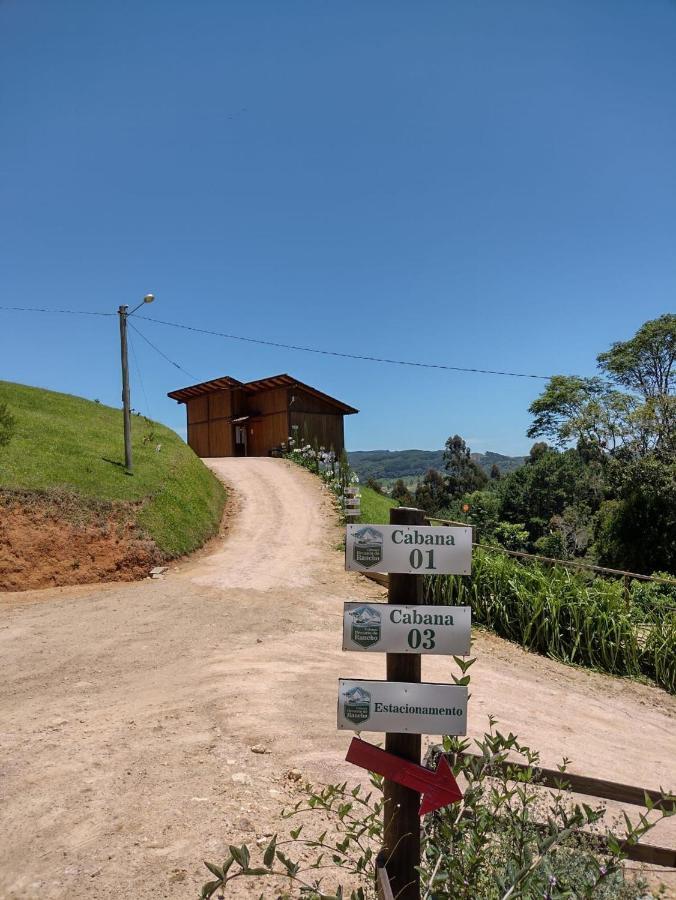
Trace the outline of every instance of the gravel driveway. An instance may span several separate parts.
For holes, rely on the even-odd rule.
[[[287,774],[294,768],[315,781],[361,776],[343,761],[350,736],[335,730],[335,705],[337,676],[384,677],[384,660],[377,655],[341,653],[342,600],[382,596],[379,587],[343,570],[339,530],[329,494],[312,475],[279,459],[220,459],[209,463],[232,490],[228,529],[208,547],[158,580],[10,594],[0,599],[0,896],[10,898],[192,898],[207,876],[201,859],[221,859],[229,842],[253,841],[279,828],[278,809],[297,788]],[[575,771],[649,787],[675,785],[676,700],[658,689],[563,666],[527,653],[491,635],[476,634],[469,729],[479,735],[489,712],[541,752],[545,765],[569,755]],[[428,657],[422,666],[425,680],[447,681],[450,661]],[[674,846],[674,828],[650,838]],[[244,883],[235,897],[259,896]]]

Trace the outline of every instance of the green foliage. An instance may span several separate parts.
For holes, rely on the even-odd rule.
[[[653,452],[676,453],[676,398],[674,394],[676,355],[676,315],[668,314],[644,324],[630,341],[614,343],[610,350],[597,356],[599,367],[611,380],[598,377],[556,376],[550,379],[542,395],[531,404],[530,411],[535,418],[527,434],[532,437],[546,435],[561,447],[574,443],[591,444],[612,455],[645,456]],[[618,390],[618,386],[629,389],[630,393]]]
[[[523,551],[527,549],[529,545],[529,536],[527,531],[522,524],[515,523],[499,522],[494,530],[493,535],[500,545],[508,550],[519,551]]]
[[[434,469],[430,469],[418,484],[414,497],[414,505],[418,508],[423,510],[430,515],[438,514],[447,505],[449,498],[447,481],[441,473]]]
[[[531,405],[529,410],[534,419],[527,433],[530,438],[545,436],[561,448],[574,443],[590,443],[611,451],[618,449],[626,441],[630,428],[628,422],[637,405],[631,397],[616,390],[600,377],[583,378],[578,376],[554,376],[549,381],[543,393]]]
[[[489,491],[474,491],[461,498],[460,502],[456,503],[453,509],[453,519],[457,515],[459,521],[466,521],[476,527],[482,541],[493,535],[500,522],[501,504],[500,498],[496,493]],[[470,508],[466,511],[462,510],[465,504]]]
[[[616,461],[610,469],[610,476],[616,498],[615,502],[604,504],[600,513],[596,536],[599,559],[602,564],[644,573],[659,569],[676,572],[676,462],[672,459],[665,462],[653,455],[628,462]]]
[[[673,393],[676,361],[676,314],[665,314],[654,320],[646,322],[631,340],[613,343],[609,351],[600,354],[597,358],[600,368],[607,372],[615,381],[647,398]]]
[[[551,533],[553,517],[563,517],[567,507],[576,507],[587,511],[588,517],[586,522],[577,522],[578,529],[584,524],[588,525],[589,533],[593,530],[592,515],[599,507],[604,498],[606,489],[604,464],[597,460],[588,461],[580,450],[557,451],[540,444],[524,466],[501,481],[498,490],[501,500],[501,518],[511,523],[524,523],[533,544],[540,538]]]
[[[676,666],[674,618],[665,615],[666,604],[646,609],[644,600],[634,604],[621,582],[575,574],[562,567],[545,567],[535,564],[524,564],[498,552],[476,550],[473,555],[472,574],[469,579],[458,576],[433,576],[426,579],[426,602],[454,605],[469,605],[472,609],[472,620],[529,649],[561,661],[584,666],[618,675],[647,676],[666,689],[673,692],[676,680]]]
[[[13,440],[0,459],[0,488],[40,491],[62,489],[89,499],[119,501],[134,504],[136,520],[169,558],[195,549],[218,530],[226,497],[223,486],[175,432],[157,423],[152,423],[153,440],[148,442],[148,420],[132,416],[133,476],[125,473],[121,411],[77,397],[12,383],[0,382],[0,402],[10,403],[15,412],[16,430]]]
[[[402,479],[398,479],[394,484],[391,491],[391,495],[392,499],[397,501],[404,506],[412,506],[414,502],[413,496]]]
[[[6,403],[0,401],[0,448],[4,447],[8,445],[15,432],[16,424],[14,417],[12,416]]]
[[[447,494],[450,499],[457,498],[476,490],[480,490],[487,482],[487,475],[471,457],[470,449],[458,434],[447,438],[444,454],[444,464],[447,477]]]
[[[565,559],[567,555],[564,536],[559,531],[544,535],[535,542],[535,549],[538,554],[546,557],[558,559]]]
[[[605,807],[576,803],[566,779],[567,759],[559,767],[562,778],[555,788],[544,788],[537,752],[520,744],[515,735],[502,735],[491,718],[489,731],[471,747],[471,741],[447,737],[428,754],[432,764],[444,753],[464,789],[463,799],[422,819],[420,883],[424,897],[436,900],[496,900],[544,898],[555,900],[577,897],[598,900],[638,900],[646,886],[639,880],[623,881],[624,850],[672,812],[664,810],[639,815],[635,822],[626,816],[621,834],[605,824]],[[375,900],[374,862],[384,840],[382,778],[371,775],[371,791],[345,783],[316,788],[306,783],[301,799],[282,816],[300,822],[283,841],[274,835],[265,849],[253,851],[262,856],[261,864],[253,865],[249,847],[232,845],[223,865],[204,863],[214,879],[203,885],[200,900],[224,892],[240,877],[273,879],[273,889],[287,883],[290,889],[276,896],[303,897],[307,900]],[[515,755],[527,768],[515,769]]]

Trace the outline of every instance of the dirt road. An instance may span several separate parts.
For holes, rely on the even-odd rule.
[[[233,487],[233,525],[209,548],[159,581],[3,595],[0,607],[0,898],[192,898],[206,877],[201,859],[221,859],[228,843],[254,840],[279,828],[278,811],[292,789],[287,773],[296,768],[313,781],[355,777],[342,760],[350,737],[334,728],[337,676],[383,677],[384,659],[374,655],[341,653],[340,619],[343,599],[381,596],[378,587],[344,571],[338,547],[341,539],[329,495],[309,473],[272,458],[213,460],[212,467]],[[655,788],[674,784],[676,701],[660,690],[557,665],[489,635],[475,636],[470,728],[479,735],[489,712],[541,752],[545,765],[569,755],[576,771]],[[451,662],[427,658],[422,669],[425,680],[446,681]],[[672,829],[650,839],[675,845]],[[261,745],[270,752],[256,755],[250,748]],[[244,885],[239,896],[258,896]]]

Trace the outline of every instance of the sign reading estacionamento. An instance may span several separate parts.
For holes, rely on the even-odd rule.
[[[412,606],[357,602],[346,602],[344,606],[343,625],[343,650],[428,654],[467,655],[470,651],[471,610],[469,606],[458,607],[423,605]]]
[[[466,731],[467,707],[467,688],[458,685],[339,679],[337,722],[338,729],[395,733],[465,735]]]
[[[471,573],[472,532],[470,527],[462,527],[402,525],[346,525],[346,566],[348,570],[394,573],[427,574],[460,574],[467,575]]]

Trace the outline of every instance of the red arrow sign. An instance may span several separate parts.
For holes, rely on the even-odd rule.
[[[346,761],[381,775],[423,795],[419,813],[421,816],[461,799],[462,795],[445,756],[441,756],[436,770],[432,770],[396,756],[357,738],[353,738],[348,750]]]

